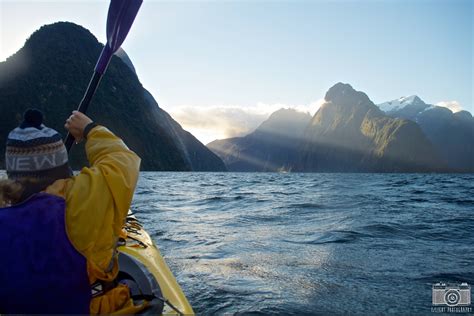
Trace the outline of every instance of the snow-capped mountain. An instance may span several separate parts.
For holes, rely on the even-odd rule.
[[[415,122],[420,126],[423,132],[433,144],[441,156],[452,170],[473,172],[474,168],[474,119],[470,113],[466,111],[462,111],[454,113],[449,109],[444,107],[427,104],[417,96],[413,95],[386,102],[377,106],[390,117],[407,119]]]
[[[409,109],[411,113],[412,112],[420,112],[434,106],[427,104],[416,95],[410,95],[412,96],[407,96],[380,104],[378,106],[381,110],[388,114]]]

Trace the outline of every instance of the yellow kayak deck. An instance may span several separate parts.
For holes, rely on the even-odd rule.
[[[123,230],[126,234],[125,242],[117,248],[120,253],[127,255],[140,263],[146,268],[147,272],[151,274],[158,284],[161,290],[162,298],[169,302],[164,304],[163,315],[180,315],[181,312],[184,315],[194,315],[194,312],[182,290],[153,241],[136,218],[129,215]]]

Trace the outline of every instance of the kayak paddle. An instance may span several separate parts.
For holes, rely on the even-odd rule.
[[[105,72],[114,53],[118,50],[125,39],[138,12],[143,0],[111,0],[108,12],[106,29],[107,41],[102,51],[98,61],[95,67],[94,73],[90,81],[86,91],[82,99],[78,108],[79,111],[85,114],[102,77]],[[74,141],[73,137],[69,132],[64,143],[69,153]]]

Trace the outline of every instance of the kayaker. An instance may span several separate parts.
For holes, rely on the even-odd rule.
[[[85,167],[74,177],[68,162],[68,154],[59,133],[43,124],[43,114],[37,110],[27,110],[23,122],[8,135],[6,151],[6,169],[8,178],[0,182],[0,241],[3,252],[0,273],[0,313],[65,313],[90,314],[111,313],[131,303],[128,288],[122,284],[114,287],[103,295],[91,297],[91,285],[101,285],[114,280],[118,272],[118,265],[115,247],[131,202],[139,173],[140,158],[125,145],[123,141],[106,128],[96,124],[87,116],[75,110],[66,121],[65,127],[78,142],[85,140],[85,150],[91,167]]]

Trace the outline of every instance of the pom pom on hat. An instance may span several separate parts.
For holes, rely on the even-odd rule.
[[[42,129],[43,118],[43,114],[40,110],[36,109],[29,109],[27,110],[26,110],[23,116],[24,119],[20,126],[20,128],[34,127],[38,129]]]

